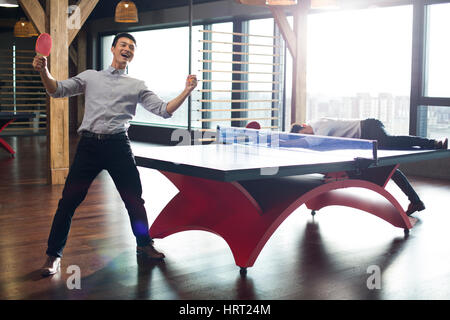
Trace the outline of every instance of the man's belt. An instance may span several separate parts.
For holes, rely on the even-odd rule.
[[[127,139],[128,137],[126,132],[122,132],[114,134],[99,134],[84,130],[79,134],[83,137],[89,138],[93,138],[99,140],[118,140]]]

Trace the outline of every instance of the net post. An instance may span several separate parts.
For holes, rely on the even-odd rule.
[[[218,124],[216,127],[216,143],[219,144],[221,143],[220,128],[220,127]]]
[[[378,146],[378,141],[376,140],[374,140],[372,145],[373,151],[372,149],[373,155],[373,156],[376,166],[378,163],[378,158],[377,154]]]

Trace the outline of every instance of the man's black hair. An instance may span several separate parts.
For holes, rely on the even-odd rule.
[[[112,45],[112,47],[115,47],[119,38],[125,37],[133,41],[135,45],[137,45],[136,42],[135,38],[130,34],[128,33],[120,33],[118,34],[114,37],[114,39]]]
[[[304,130],[305,126],[298,124],[293,124],[291,128],[290,133],[299,133],[303,128]]]

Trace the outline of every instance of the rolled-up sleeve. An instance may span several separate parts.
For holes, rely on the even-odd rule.
[[[88,71],[85,71],[74,77],[70,78],[66,80],[57,81],[57,90],[53,93],[46,92],[52,97],[55,98],[67,97],[79,95],[85,93],[86,82]]]
[[[167,102],[165,102],[156,95],[155,93],[148,89],[144,82],[143,84],[139,93],[139,103],[147,110],[151,112],[164,118],[169,118],[173,115],[167,112]]]

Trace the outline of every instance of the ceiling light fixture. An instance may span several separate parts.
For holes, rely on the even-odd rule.
[[[28,31],[29,37],[37,36],[39,35],[36,29],[30,20],[29,22],[28,20]]]
[[[14,7],[19,7],[17,0],[0,0],[0,7],[5,7],[9,8]]]
[[[136,5],[132,1],[128,1],[122,0],[117,4],[115,12],[115,21],[121,23],[134,23],[138,22],[138,13]]]
[[[18,21],[17,21],[14,27],[14,36],[17,37],[29,37],[29,32],[28,21],[24,18],[22,18]]]

